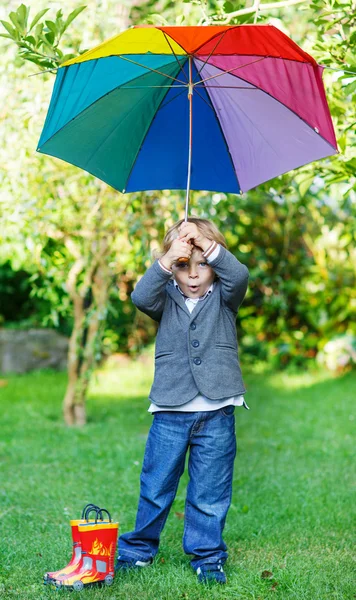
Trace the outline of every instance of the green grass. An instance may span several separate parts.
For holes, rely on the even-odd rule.
[[[109,509],[123,531],[133,528],[138,498],[140,470],[146,438],[152,418],[148,411],[147,395],[152,377],[152,362],[139,362],[100,371],[91,387],[88,403],[88,425],[81,429],[67,429],[62,422],[61,405],[66,383],[66,374],[46,371],[7,376],[8,386],[0,388],[0,536],[0,598],[22,600],[57,598],[166,600],[231,599],[345,600],[355,598],[352,556],[355,503],[351,497],[355,458],[352,435],[356,376],[353,372],[336,379],[325,373],[271,373],[263,369],[244,373],[250,412],[240,407],[235,410],[238,447],[235,468],[233,499],[224,534],[229,553],[225,569],[228,579],[227,586],[200,587],[181,546],[183,522],[179,515],[184,509],[187,472],[182,478],[173,507],[162,535],[160,551],[152,567],[116,578],[111,589],[87,589],[80,594],[73,592],[55,592],[41,585],[43,572],[63,567],[71,553],[69,519],[78,518],[85,503],[94,502]],[[265,579],[260,576],[265,569],[272,572],[273,578]]]

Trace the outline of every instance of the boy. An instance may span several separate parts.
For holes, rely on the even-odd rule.
[[[212,580],[222,584],[227,583],[223,567],[228,555],[222,534],[231,500],[233,471],[236,448],[234,407],[243,405],[247,408],[243,396],[245,391],[238,359],[238,349],[236,335],[236,313],[246,294],[249,273],[247,267],[241,263],[227,250],[224,238],[214,224],[205,219],[189,218],[187,222],[179,221],[168,230],[163,242],[163,252],[137,284],[131,296],[133,302],[141,310],[159,323],[156,341],[154,381],[149,396],[151,403],[149,410],[154,416],[148,436],[141,475],[140,497],[134,531],[121,535],[118,542],[119,552],[116,570],[149,566],[158,552],[159,538],[175,496],[180,478],[184,470],[186,452],[190,449],[188,467],[190,479],[187,489],[183,543],[185,553],[193,555],[191,564],[202,584]],[[189,259],[187,263],[181,263],[180,258]]]

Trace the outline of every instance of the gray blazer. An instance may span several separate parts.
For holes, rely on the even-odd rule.
[[[183,295],[175,288],[171,275],[163,271],[156,260],[136,285],[131,298],[136,307],[159,323],[155,351],[155,371],[153,384],[148,398],[156,405],[169,407],[182,405],[191,401],[199,392],[211,400],[220,401],[225,398],[246,393],[238,358],[238,349],[236,329],[236,316],[247,290],[249,274],[248,268],[226,249],[221,247],[217,258],[209,262],[218,277],[213,290],[204,300],[198,302],[191,313],[185,303]]]

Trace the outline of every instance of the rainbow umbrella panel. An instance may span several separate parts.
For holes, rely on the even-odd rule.
[[[64,64],[58,69],[49,109],[37,151],[60,158],[89,172],[121,192],[166,189],[194,189],[237,193],[246,191],[274,177],[308,163],[337,153],[337,145],[322,80],[323,68],[287,36],[272,25],[241,25],[237,26],[169,27],[139,26],[131,28]]]

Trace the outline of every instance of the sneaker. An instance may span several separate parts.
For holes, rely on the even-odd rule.
[[[196,570],[199,582],[205,584],[211,581],[214,581],[220,584],[225,584],[227,580],[222,565],[217,563],[207,563],[203,564]]]
[[[115,566],[115,572],[120,571],[126,571],[124,570],[139,568],[146,567],[152,564],[153,560],[152,558],[148,561],[142,561],[132,558],[127,558],[123,556],[118,556]]]

